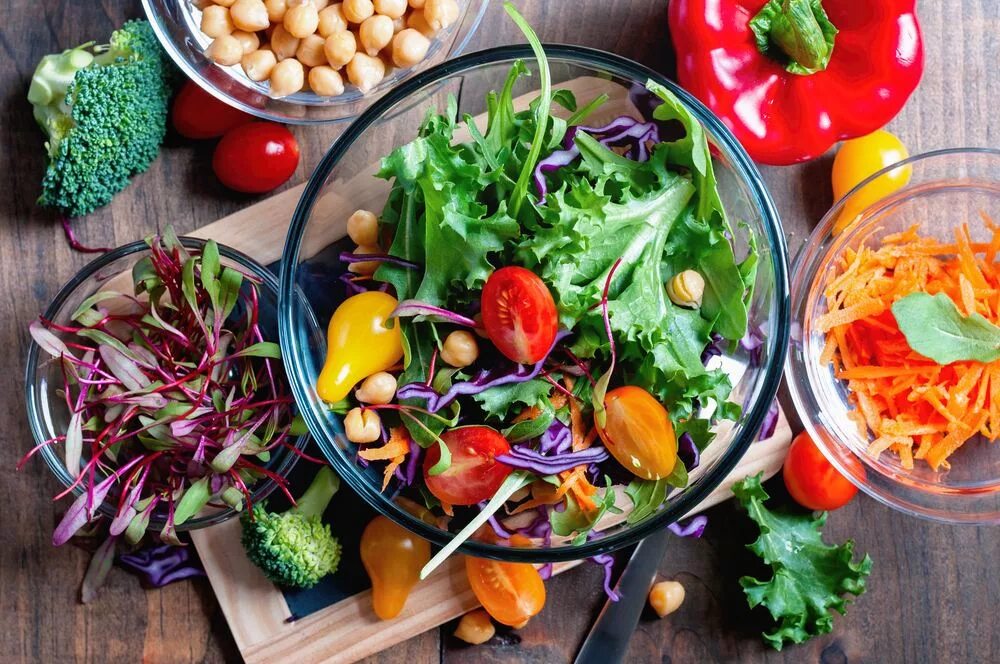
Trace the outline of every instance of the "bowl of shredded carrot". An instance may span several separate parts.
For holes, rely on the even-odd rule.
[[[827,213],[796,260],[792,285],[795,326],[787,365],[790,391],[806,427],[829,460],[857,486],[880,501],[911,514],[947,522],[1000,523],[1000,150],[968,148],[936,151],[916,156],[861,183],[855,192],[895,167],[913,170],[907,186],[863,210],[844,231],[834,234],[834,225],[852,194],[848,194]]]

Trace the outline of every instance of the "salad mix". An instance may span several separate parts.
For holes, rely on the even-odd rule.
[[[347,224],[357,249],[341,256],[348,265],[350,293],[330,319],[328,357],[317,383],[317,393],[344,417],[346,439],[357,444],[358,464],[384,463],[384,488],[420,502],[438,517],[468,523],[424,572],[488,522],[501,542],[519,533],[539,542],[557,538],[576,543],[600,536],[602,516],[617,512],[615,485],[621,485],[632,506],[629,523],[654,514],[672,489],[685,487],[718,421],[738,419],[741,407],[728,401],[732,381],[716,356],[748,335],[747,310],[756,276],[757,254],[752,236],[746,256],[737,257],[713,171],[709,145],[703,127],[670,91],[650,80],[646,87],[659,101],[649,121],[624,115],[602,124],[590,121],[607,97],[579,102],[569,90],[552,89],[546,56],[531,29],[516,15],[538,58],[540,92],[523,111],[517,109],[513,90],[529,69],[516,61],[501,91],[489,93],[487,126],[481,127],[470,117],[458,118],[454,99],[443,113],[430,110],[414,139],[383,158],[378,175],[392,183],[382,214],[357,211]]]

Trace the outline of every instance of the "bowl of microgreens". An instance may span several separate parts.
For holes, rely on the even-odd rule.
[[[725,478],[770,420],[789,328],[784,234],[759,173],[733,136],[709,110],[660,74],[611,53],[571,46],[543,45],[509,3],[506,9],[531,43],[470,54],[419,74],[377,101],[346,130],[312,174],[291,224],[282,261],[279,328],[292,388],[310,431],[343,480],[376,509],[443,549],[422,570],[425,575],[454,550],[494,559],[539,562],[578,559],[608,553],[665,527],[697,531],[699,522],[676,524]],[[329,329],[317,335],[313,317]]]
[[[177,237],[171,230],[111,251],[88,265],[62,289],[46,312],[30,325],[31,340],[26,375],[26,398],[29,421],[37,445],[21,463],[39,452],[65,488],[56,498],[76,497],[52,535],[54,544],[61,545],[87,524],[107,518],[111,536],[135,545],[147,532],[167,543],[179,543],[177,532],[220,523],[280,488],[306,441],[295,423],[295,410],[276,341],[277,280],[268,270],[241,253],[210,241]]]

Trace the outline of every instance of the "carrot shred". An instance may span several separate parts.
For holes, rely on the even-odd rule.
[[[955,229],[953,244],[919,236],[916,226],[882,238],[880,246],[846,251],[839,263],[840,270],[823,289],[828,309],[814,324],[826,337],[820,360],[832,366],[836,376],[846,381],[854,408],[848,415],[871,441],[867,451],[874,456],[888,451],[898,456],[903,467],[911,468],[915,460],[922,460],[936,470],[950,467],[947,458],[977,434],[994,443],[1000,436],[1000,360],[989,363],[961,361],[943,367],[911,350],[891,313],[892,303],[914,292],[943,293],[967,314],[979,313],[995,324],[1000,324],[1000,225],[982,213],[983,222],[992,235],[990,242],[974,242],[967,223]]]
[[[382,490],[384,491],[397,468],[401,466],[410,450],[410,439],[409,434],[405,427],[391,427],[388,441],[381,447],[358,450],[358,456],[368,461],[380,461],[385,460],[389,461],[383,471],[383,479]]]

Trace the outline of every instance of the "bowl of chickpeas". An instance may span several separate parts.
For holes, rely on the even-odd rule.
[[[204,89],[231,106],[264,119],[293,124],[328,123],[352,119],[386,91],[415,74],[463,52],[478,26],[490,0],[226,0],[141,0],[159,40],[179,67]]]

